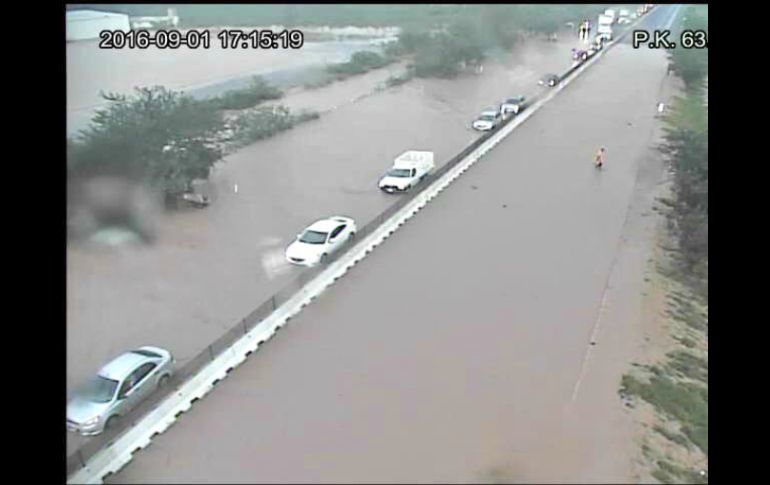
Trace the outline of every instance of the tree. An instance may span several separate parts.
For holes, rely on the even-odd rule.
[[[101,174],[122,175],[144,180],[161,189],[167,195],[174,196],[189,190],[192,179],[207,177],[210,169],[221,156],[221,152],[213,143],[213,136],[223,128],[223,120],[211,103],[200,101],[160,86],[145,88],[137,88],[133,96],[110,93],[101,95],[111,103],[95,115],[90,126],[75,138],[68,141],[68,169],[72,177]]]

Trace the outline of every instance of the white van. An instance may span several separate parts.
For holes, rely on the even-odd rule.
[[[390,193],[407,191],[424,179],[434,169],[434,153],[429,151],[419,151],[411,150],[403,153],[395,159],[392,167],[380,180],[378,185],[381,190]]]
[[[606,41],[611,41],[613,38],[613,32],[611,26],[607,25],[600,25],[597,30],[597,33],[596,37]]]

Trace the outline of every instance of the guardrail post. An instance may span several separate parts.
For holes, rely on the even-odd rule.
[[[214,360],[214,356],[212,346],[210,345],[209,344],[208,349],[210,355],[210,359],[213,361]]]
[[[244,334],[247,334],[248,332],[246,324],[246,319],[244,319],[243,318],[242,323]]]

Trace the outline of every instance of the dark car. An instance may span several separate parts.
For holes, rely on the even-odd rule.
[[[555,74],[547,74],[540,79],[538,83],[539,85],[553,87],[557,85],[560,81],[559,76]]]

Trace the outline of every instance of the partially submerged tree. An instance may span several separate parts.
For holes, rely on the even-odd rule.
[[[176,196],[188,190],[193,179],[207,177],[213,164],[221,158],[221,151],[213,142],[215,135],[223,129],[223,120],[213,105],[159,86],[144,88],[137,88],[132,96],[110,93],[101,95],[110,102],[107,107],[98,111],[89,127],[68,143],[68,173],[73,178],[96,175],[118,175],[144,181],[161,190],[168,196]]]

